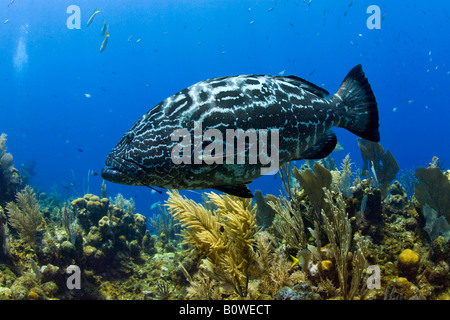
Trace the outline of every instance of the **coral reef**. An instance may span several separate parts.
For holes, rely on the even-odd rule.
[[[175,239],[176,235],[179,230],[178,225],[176,225],[173,215],[168,212],[166,207],[158,206],[160,213],[153,218],[150,218],[149,221],[150,226],[159,237],[163,239]]]
[[[6,202],[13,201],[16,193],[19,189],[21,184],[21,179],[19,175],[18,171],[14,166],[13,161],[13,157],[10,153],[6,152],[6,134],[2,133],[0,136],[0,205],[5,205]]]
[[[105,198],[100,199],[99,197],[91,194],[88,194],[81,198],[72,201],[72,206],[77,213],[77,217],[82,228],[83,238],[83,252],[86,259],[87,266],[99,272],[103,272],[107,271],[108,266],[124,263],[127,257],[139,257],[143,239],[146,233],[146,218],[139,214],[133,214],[130,209],[123,206],[109,205],[109,200]]]
[[[0,263],[5,260],[8,259],[9,255],[9,232],[8,227],[6,222],[7,218],[4,212],[2,207],[0,205]]]
[[[284,193],[277,196],[255,192],[255,201],[213,193],[203,193],[201,201],[196,202],[175,191],[168,191],[168,198],[157,216],[149,218],[136,212],[135,201],[125,199],[121,194],[106,199],[106,184],[102,184],[101,197],[90,193],[78,198],[64,199],[53,191],[48,195],[28,186],[0,207],[0,299],[29,300],[56,299],[248,299],[262,300],[389,299],[447,299],[450,295],[450,227],[448,223],[448,188],[450,172],[443,172],[436,157],[428,168],[418,168],[414,179],[409,174],[407,183],[393,180],[398,169],[393,157],[380,146],[361,143],[366,159],[365,170],[372,176],[362,177],[347,155],[338,169],[332,157],[320,162],[309,162],[299,167],[291,163],[279,169]],[[413,180],[416,184],[412,194],[411,187]]]
[[[233,286],[237,293],[244,298],[247,294],[247,287],[252,265],[256,259],[256,253],[253,248],[256,241],[255,236],[257,231],[255,213],[255,209],[251,205],[251,201],[227,195],[221,196],[214,193],[207,194],[209,200],[218,208],[214,212],[208,211],[205,207],[183,197],[176,191],[169,192],[169,197],[167,204],[169,210],[181,223],[185,228],[183,231],[184,237],[183,243],[192,246],[199,251],[200,255],[206,257],[204,263],[206,271],[218,281],[223,281]]]
[[[42,216],[39,204],[33,189],[28,186],[26,186],[24,190],[16,195],[16,200],[17,204],[14,202],[9,202],[6,207],[8,214],[9,222],[13,228],[14,228],[18,231],[21,238],[33,245],[35,241],[36,231],[42,220]]]
[[[373,142],[361,138],[357,138],[358,143],[364,163],[362,170],[362,176],[370,177],[370,172],[371,172],[379,189],[380,187],[382,199],[384,199],[387,195],[390,183],[395,179],[396,175],[399,170],[399,166],[389,150],[385,152],[383,147],[379,143]]]
[[[317,215],[320,215],[321,210],[326,206],[324,199],[324,193],[323,188],[329,188],[331,184],[332,180],[332,176],[329,170],[325,168],[316,161],[313,166],[313,170],[309,169],[301,171],[294,167],[293,172],[294,177],[298,180],[303,189],[308,196],[311,203]]]
[[[336,264],[340,288],[344,299],[353,299],[362,285],[363,287],[363,274],[368,265],[365,257],[367,244],[362,237],[357,237],[355,244],[355,248],[353,252],[350,251],[353,236],[350,223],[342,196],[337,196],[335,205],[330,190],[325,190],[325,200],[330,206],[330,212],[322,211],[322,216],[324,223],[324,227],[327,237],[330,242],[330,250]],[[349,253],[351,253],[352,259],[350,262],[353,264],[351,268],[352,271],[350,287],[348,284],[349,272]]]
[[[272,224],[276,213],[274,209],[269,205],[269,201],[276,201],[279,199],[271,194],[264,196],[260,190],[256,190],[254,194],[255,199],[257,207],[256,220],[257,224],[264,227],[270,227]]]
[[[435,239],[441,235],[446,241],[450,240],[450,225],[447,221],[443,216],[439,216],[438,213],[427,204],[425,204],[422,208],[424,218],[426,223],[424,229],[428,234],[431,239]]]
[[[89,194],[72,201],[71,205],[65,204],[61,210],[60,221],[55,222],[53,217],[44,217],[41,212],[33,190],[27,186],[17,197],[17,203],[7,203],[9,223],[18,231],[18,239],[13,236],[8,264],[14,265],[7,278],[0,277],[0,288],[8,282],[10,291],[3,291],[6,298],[19,299],[106,299],[109,293],[110,287],[98,286],[101,281],[128,279],[134,276],[136,267],[142,263],[154,242],[147,239],[151,237],[147,229],[146,220],[144,216],[130,212],[128,208],[121,208],[110,204],[108,199]],[[83,291],[72,290],[66,286],[67,270],[74,265],[83,270],[81,280]],[[23,270],[18,273],[18,268]]]
[[[269,204],[272,208],[278,215],[279,218],[274,225],[274,227],[280,237],[284,239],[285,243],[289,245],[292,248],[300,249],[306,246],[307,243],[304,224],[301,212],[302,211],[294,209],[291,203],[285,198],[281,196],[281,199],[274,201],[270,201]]]
[[[276,300],[320,300],[319,294],[313,291],[309,285],[305,283],[297,284],[292,287],[284,287],[278,291],[275,297]]]
[[[415,186],[414,193],[417,200],[423,205],[427,204],[440,215],[444,216],[449,224],[450,222],[450,181],[444,174],[439,167],[432,164],[428,168],[420,167],[416,170],[415,175],[418,180]]]
[[[398,262],[400,270],[400,274],[405,276],[410,279],[414,279],[414,278],[417,274],[419,263],[419,255],[415,252],[410,249],[404,249],[400,254],[398,258]]]

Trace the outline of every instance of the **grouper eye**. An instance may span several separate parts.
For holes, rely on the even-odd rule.
[[[126,136],[127,142],[131,142],[132,141],[134,137],[134,133],[128,133]]]

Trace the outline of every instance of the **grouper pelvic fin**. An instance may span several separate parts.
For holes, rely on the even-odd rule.
[[[337,143],[337,139],[335,134],[333,131],[329,130],[311,147],[306,150],[300,155],[300,159],[295,159],[297,160],[306,159],[311,160],[315,160],[324,158],[328,156],[335,148]]]
[[[244,198],[251,198],[254,196],[248,188],[246,184],[242,184],[240,185],[232,185],[216,186],[212,188],[214,189],[235,196],[241,197]]]

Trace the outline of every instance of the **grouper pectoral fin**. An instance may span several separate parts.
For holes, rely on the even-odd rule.
[[[306,150],[300,155],[300,159],[307,159],[312,160],[321,159],[327,157],[335,148],[337,143],[337,139],[335,134],[333,131],[329,130],[311,147]]]
[[[244,198],[251,198],[254,196],[248,188],[246,184],[242,184],[240,185],[230,185],[218,186],[214,186],[213,189],[232,195]]]

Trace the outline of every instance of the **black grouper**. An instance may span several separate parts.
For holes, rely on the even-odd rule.
[[[105,180],[128,185],[154,186],[170,189],[202,189],[211,188],[242,197],[253,197],[246,184],[259,177],[265,164],[249,160],[250,149],[255,150],[248,137],[243,148],[238,149],[239,143],[231,144],[214,136],[204,140],[199,135],[199,126],[204,133],[211,129],[219,130],[225,137],[228,132],[249,131],[262,132],[264,128],[268,132],[278,132],[278,136],[272,136],[270,141],[272,155],[277,152],[279,166],[292,160],[325,158],[334,150],[337,142],[336,136],[330,129],[334,127],[343,127],[362,138],[376,142],[380,141],[377,104],[375,97],[360,64],[349,72],[336,93],[331,98],[327,91],[301,78],[294,76],[245,75],[210,79],[193,85],[164,100],[145,114],[123,136],[107,157],[105,166],[100,174]],[[224,151],[214,150],[209,158],[196,155],[199,149],[205,151],[209,144],[223,143]],[[244,151],[245,163],[225,161],[225,155],[237,156]],[[176,162],[173,156],[174,150],[180,150],[180,145],[184,148],[177,157],[187,157],[193,161]],[[181,142],[174,133],[182,129],[188,139]],[[266,140],[267,156],[269,153],[269,144]],[[258,144],[260,152],[263,145]],[[264,136],[257,135],[259,140]]]

